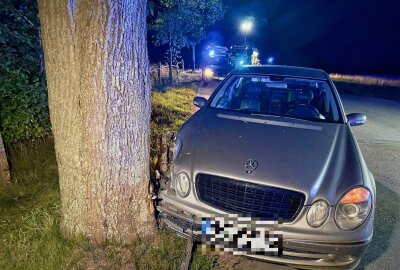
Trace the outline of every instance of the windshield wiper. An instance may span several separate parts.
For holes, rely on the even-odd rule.
[[[250,115],[255,116],[269,116],[279,118],[283,117],[283,116],[271,114],[264,114],[254,113],[250,113]]]
[[[256,116],[268,116],[277,118],[281,118],[289,120],[300,120],[310,122],[314,122],[314,121],[307,119],[292,117],[287,116],[283,115],[266,114],[262,114],[252,113],[249,115]]]

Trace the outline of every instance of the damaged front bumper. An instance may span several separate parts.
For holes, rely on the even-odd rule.
[[[273,256],[245,255],[248,257],[280,264],[283,264],[302,269],[353,269],[359,264],[361,256],[372,239],[372,234],[368,237],[360,241],[337,241],[311,240],[306,238],[296,237],[290,233],[286,235],[284,230],[283,239],[283,250],[281,256]],[[160,196],[162,199],[157,207],[159,214],[160,222],[180,236],[186,238],[194,235],[197,240],[201,240],[201,216],[214,213],[207,208],[197,207],[190,210],[186,207],[181,207],[180,203],[175,201],[168,195],[164,192],[164,196]]]

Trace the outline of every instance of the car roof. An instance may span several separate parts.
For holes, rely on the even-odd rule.
[[[326,80],[330,79],[328,75],[325,71],[318,69],[299,67],[292,66],[270,65],[260,65],[258,66],[244,66],[234,69],[231,74],[235,75],[248,74],[276,75],[277,76],[288,76],[308,78],[315,79]]]

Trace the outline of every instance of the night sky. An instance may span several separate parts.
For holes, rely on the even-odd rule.
[[[295,65],[322,68],[329,72],[368,74],[400,74],[400,3],[396,0],[363,1],[358,0],[231,0],[225,0],[225,5],[227,6],[225,18],[212,28],[207,40],[201,46],[205,46],[212,41],[228,47],[233,44],[243,44],[244,40],[243,36],[239,31],[240,20],[248,16],[253,16],[255,20],[255,28],[249,39],[259,49],[261,61],[265,64],[267,57],[274,56],[276,64]],[[153,60],[160,55],[160,51],[150,47],[150,56]],[[190,63],[190,56],[185,49],[182,53],[187,63]],[[199,55],[201,49],[199,45]]]

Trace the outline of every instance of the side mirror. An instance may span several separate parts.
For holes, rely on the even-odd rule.
[[[351,126],[357,126],[362,125],[366,123],[367,119],[366,115],[361,113],[352,113],[347,115],[348,122],[350,125]]]
[[[198,96],[194,98],[193,103],[196,107],[201,108],[204,106],[207,101],[208,100],[203,97],[200,97]]]

